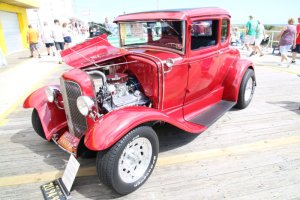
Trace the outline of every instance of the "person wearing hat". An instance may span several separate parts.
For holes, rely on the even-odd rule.
[[[246,32],[245,41],[245,45],[248,51],[249,49],[250,51],[250,45],[253,45],[255,41],[256,35],[256,31],[258,24],[257,20],[254,20],[254,18],[251,14],[249,17],[249,21],[246,24]]]

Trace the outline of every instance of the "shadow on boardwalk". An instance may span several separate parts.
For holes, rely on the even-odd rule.
[[[31,151],[35,155],[31,162],[36,163],[35,158],[46,164],[54,167],[58,170],[62,171],[65,169],[69,154],[63,151],[56,145],[52,142],[45,141],[45,140],[37,135],[32,128],[28,128],[22,130],[15,134],[10,138],[11,142],[15,143],[20,144]],[[76,178],[73,188],[73,192],[82,195],[86,198],[93,199],[111,199],[120,198],[121,196],[116,193],[112,190],[106,186],[99,180],[97,175],[89,175],[91,176],[80,177]],[[193,134],[185,132],[173,126],[168,124],[162,125],[157,125],[152,128],[157,132],[159,138],[160,146],[160,152],[164,152],[172,150],[178,148],[187,144],[191,142],[197,138],[198,134]],[[82,158],[78,158],[82,168],[87,167],[95,167],[96,161],[96,157],[88,159]],[[41,168],[36,170],[42,170]]]
[[[276,101],[272,102],[271,101],[267,102],[267,103],[279,106],[287,110],[293,111],[294,112],[300,115],[300,102],[286,101]]]

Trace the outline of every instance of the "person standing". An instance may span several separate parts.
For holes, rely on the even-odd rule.
[[[42,38],[47,50],[47,51],[49,57],[51,50],[53,55],[54,57],[55,55],[55,53],[53,48],[54,44],[54,41],[51,28],[49,27],[47,22],[44,22],[43,32],[42,34]]]
[[[240,45],[241,42],[240,37],[240,30],[239,32],[238,27],[234,27],[231,35],[230,41],[231,45],[235,44],[236,45]]]
[[[60,23],[59,20],[55,19],[54,22],[54,26],[52,32],[53,37],[55,46],[57,51],[58,51],[58,58],[59,62],[57,63],[62,64],[62,59],[60,53],[63,49],[64,51],[64,43],[63,30],[61,26],[60,27]]]
[[[263,54],[261,48],[261,44],[262,40],[266,38],[265,30],[264,26],[259,19],[258,21],[257,19],[258,24],[256,30],[255,45],[253,46],[253,50],[251,54],[250,55],[250,56],[254,55],[258,52],[260,53],[260,57],[261,56],[265,55]]]
[[[63,32],[65,47],[68,48],[72,41],[71,36],[71,31],[68,27],[67,23],[63,23],[62,28],[63,26]]]
[[[106,30],[110,32],[112,32],[112,27],[113,29],[111,22],[110,24],[109,20],[107,16],[105,19],[104,25]]]
[[[294,18],[293,20],[292,18],[288,20],[288,25],[281,31],[280,36],[281,36],[280,39],[279,43],[280,47],[279,48],[281,55],[281,62],[278,64],[281,66],[283,65],[284,61],[288,61],[287,52],[288,54],[288,52],[296,41],[296,28],[294,25]],[[287,67],[289,67],[289,63],[288,62]]]
[[[298,23],[296,29],[296,41],[293,46],[292,53],[292,59],[291,63],[294,64],[296,63],[296,57],[297,53],[300,53],[300,16],[298,19]]]
[[[37,30],[33,29],[31,25],[28,25],[27,40],[27,41],[29,44],[31,55],[30,57],[32,58],[33,56],[33,52],[37,50],[38,56],[40,59],[41,57],[40,53],[38,49],[38,44],[39,34]]]
[[[249,17],[249,20],[246,25],[246,30],[245,45],[248,51],[249,49],[250,51],[250,45],[253,45],[255,41],[256,33],[256,29],[258,24],[256,19],[255,21],[254,18],[251,14]]]

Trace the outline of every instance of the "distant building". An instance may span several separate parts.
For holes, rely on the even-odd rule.
[[[50,24],[53,23],[54,18],[55,19],[59,19],[60,22],[68,22],[69,18],[74,17],[75,17],[74,10],[74,0],[40,0],[40,4],[39,9],[33,9],[27,10],[28,19],[30,24],[39,29],[45,20],[47,22]]]
[[[13,53],[24,49],[28,47],[26,33],[28,26],[28,21],[27,16],[26,9],[33,8],[39,8],[39,0],[0,0],[0,47],[5,55]]]

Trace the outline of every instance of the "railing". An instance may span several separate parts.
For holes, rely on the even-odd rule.
[[[279,40],[277,40],[273,39],[276,38],[280,39],[279,38],[280,31],[272,31],[266,30],[266,34],[270,36],[269,48],[270,47],[272,48],[273,47],[273,43],[275,43],[279,44]]]
[[[280,31],[269,30],[265,30],[267,36],[268,34],[269,38],[269,42],[267,46],[268,47],[274,48],[273,47],[274,43],[277,44],[279,44],[279,39]],[[245,37],[246,34],[246,30],[244,29],[240,29],[240,32],[244,34]]]

